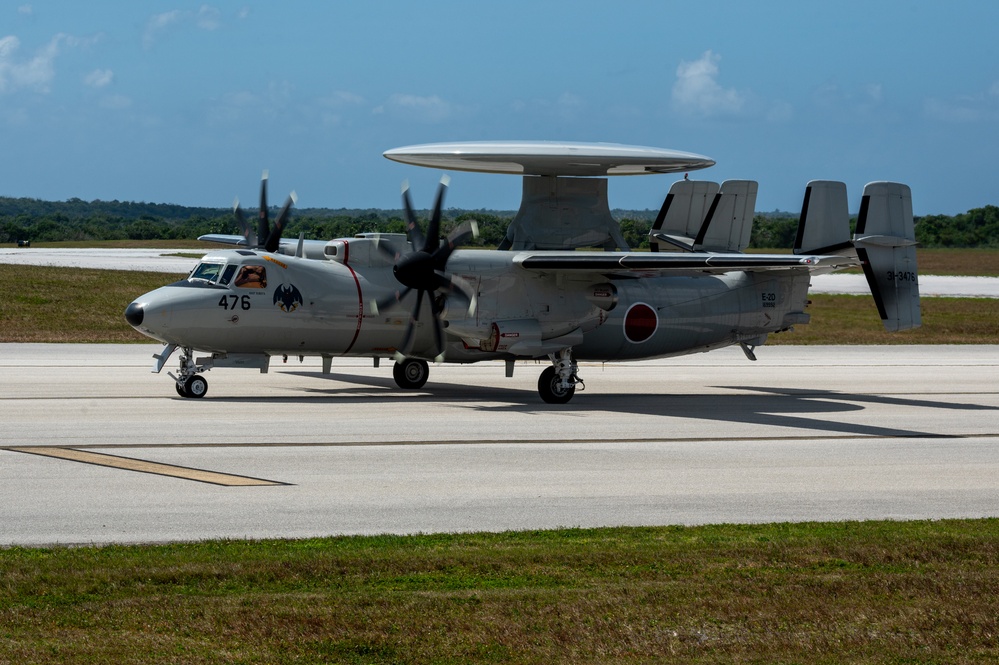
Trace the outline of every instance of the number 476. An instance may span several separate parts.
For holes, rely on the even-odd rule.
[[[217,306],[225,309],[234,310],[239,306],[243,310],[247,310],[251,308],[250,300],[248,295],[239,296],[231,294],[221,296]]]

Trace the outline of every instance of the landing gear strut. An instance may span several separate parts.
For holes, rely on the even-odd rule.
[[[187,398],[201,398],[207,393],[208,387],[207,379],[200,374],[201,370],[193,359],[193,349],[184,347],[180,361],[180,368],[177,376],[170,374],[175,380],[177,393],[181,396]]]
[[[557,354],[548,354],[554,366],[546,368],[539,377],[538,390],[541,397],[546,403],[555,404],[564,404],[570,401],[576,391],[576,385],[582,385],[585,390],[585,385],[576,373],[578,367],[571,355],[571,348],[565,348]]]

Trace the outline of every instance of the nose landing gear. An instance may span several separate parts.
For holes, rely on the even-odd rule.
[[[176,391],[181,397],[190,398],[202,398],[208,391],[208,380],[199,373],[204,370],[199,367],[193,359],[193,349],[184,347],[180,362],[180,367],[178,375],[169,374],[176,382]]]

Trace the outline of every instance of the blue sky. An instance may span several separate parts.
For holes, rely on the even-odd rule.
[[[0,7],[0,195],[160,202],[225,207],[234,199],[254,200],[261,170],[269,168],[274,202],[294,188],[303,207],[398,208],[400,181],[410,179],[416,206],[429,206],[439,172],[390,162],[380,155],[385,149],[424,142],[514,139],[604,141],[685,150],[713,157],[719,164],[694,178],[751,178],[760,182],[757,210],[797,210],[808,179],[844,180],[855,211],[865,182],[892,179],[911,185],[916,214],[954,214],[999,201],[999,2],[963,1],[720,2],[716,1],[534,2],[181,2],[15,0]],[[454,173],[447,203],[455,207],[513,209],[520,203],[519,177]],[[672,176],[612,178],[609,188],[611,207],[658,209]]]

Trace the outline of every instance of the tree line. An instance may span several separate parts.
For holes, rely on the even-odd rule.
[[[0,197],[0,243],[12,243],[22,240],[37,242],[128,240],[170,240],[193,239],[208,233],[237,234],[240,230],[233,213],[226,209],[190,207],[168,204],[70,200],[63,202],[51,202],[34,199]],[[402,210],[308,208],[294,211],[285,233],[285,237],[297,237],[302,232],[308,239],[328,239],[368,232],[404,233],[406,228]],[[953,216],[937,215],[917,217],[915,221],[916,239],[922,247],[999,248],[999,207],[990,205]],[[504,236],[515,212],[447,209],[442,220],[442,233],[446,232],[469,218],[479,223],[480,237],[471,244],[486,247],[497,246]],[[751,248],[789,248],[793,246],[798,222],[798,214],[776,212],[755,215],[750,244]],[[630,247],[639,249],[649,247],[648,236],[657,210],[632,211],[615,209],[611,213],[619,223],[623,235]],[[255,217],[250,210],[248,219],[255,224]],[[272,220],[277,214],[276,206],[271,212]]]

